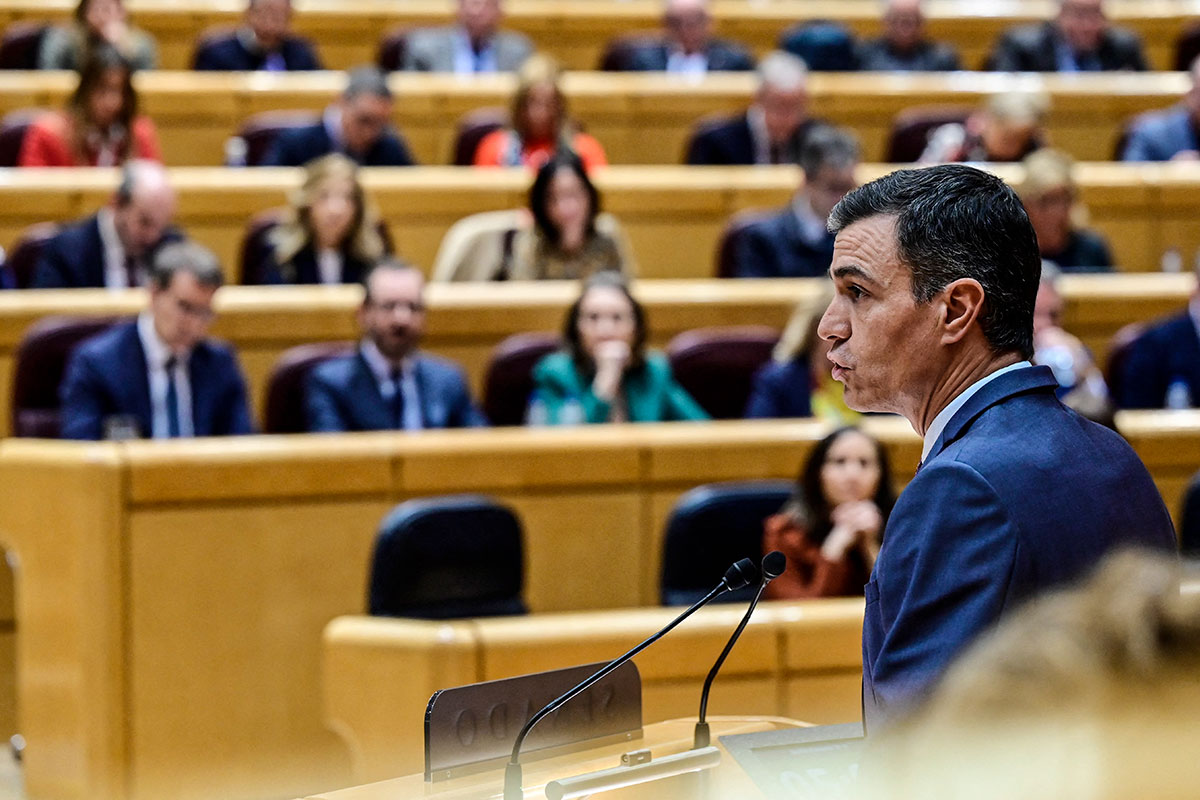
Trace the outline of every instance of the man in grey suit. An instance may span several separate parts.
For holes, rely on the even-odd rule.
[[[451,72],[462,74],[516,71],[533,51],[533,44],[522,34],[499,30],[502,13],[500,0],[457,0],[457,24],[453,26],[415,30],[408,38],[401,69],[410,71]]]
[[[1200,57],[1191,63],[1190,71],[1192,86],[1178,104],[1169,109],[1147,112],[1137,117],[1130,126],[1121,155],[1122,161],[1194,161],[1200,158]]]

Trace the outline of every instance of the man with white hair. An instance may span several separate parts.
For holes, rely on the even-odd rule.
[[[705,165],[795,164],[805,141],[817,122],[808,116],[807,68],[800,58],[782,51],[775,51],[763,58],[758,67],[758,86],[753,103],[743,114],[700,127],[689,144],[685,163]]]
[[[748,71],[754,68],[753,58],[746,48],[734,42],[713,36],[713,26],[707,0],[665,0],[663,16],[664,34],[660,40],[635,45],[629,54],[625,69],[636,71],[662,71],[680,74],[701,75],[710,71]]]
[[[925,20],[922,10],[922,0],[883,0],[883,34],[878,38],[862,42],[858,49],[859,69],[866,71],[953,71],[961,69],[958,56],[950,46],[928,39],[925,34]]]

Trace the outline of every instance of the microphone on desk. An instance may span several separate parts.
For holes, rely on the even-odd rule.
[[[505,769],[504,800],[519,800],[523,797],[522,770],[519,758],[522,744],[531,729],[541,720],[621,666],[669,632],[697,610],[710,602],[722,593],[739,589],[751,584],[757,575],[757,569],[749,558],[740,560],[730,566],[717,586],[660,630],[630,650],[613,660],[584,680],[547,704],[527,721],[518,734],[514,743],[510,760]]]
[[[718,672],[739,637],[748,623],[768,583],[782,573],[786,567],[786,557],[778,550],[766,554],[761,561],[761,577],[759,586],[745,614],[717,659],[707,676],[703,686],[698,715],[698,721],[695,727],[693,749],[707,747],[710,743],[710,730],[706,718],[707,706],[711,687]]]

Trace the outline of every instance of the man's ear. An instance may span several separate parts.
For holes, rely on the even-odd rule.
[[[942,343],[952,343],[961,341],[983,313],[983,308],[986,298],[983,287],[976,279],[963,278],[954,281],[947,285],[942,291],[943,307],[943,317],[941,321],[943,329]]]

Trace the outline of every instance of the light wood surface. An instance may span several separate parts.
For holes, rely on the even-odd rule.
[[[330,623],[324,634],[323,681],[327,724],[339,733],[351,753],[355,783],[365,783],[420,771],[423,766],[423,714],[430,695],[441,688],[611,659],[669,622],[679,609],[632,609],[616,611],[567,613],[449,623],[357,617],[340,618]],[[862,598],[762,603],[722,670],[709,701],[711,714],[763,714],[801,718],[820,725],[855,721],[860,718]],[[705,609],[636,658],[643,684],[643,720],[648,723],[696,714],[702,680],[744,612],[743,603]]]
[[[662,6],[655,0],[628,0],[617,5],[589,0],[510,0],[505,4],[507,28],[520,31],[574,69],[595,69],[607,40],[624,32],[657,30]],[[392,27],[448,24],[452,19],[452,3],[445,0],[407,0],[403,4],[381,0],[300,0],[296,5],[295,29],[315,41],[326,66],[342,69],[375,60],[379,37]],[[770,3],[719,0],[711,4],[717,33],[741,41],[760,55],[773,47],[781,32],[802,19],[833,19],[845,23],[858,36],[878,36],[880,15],[877,0],[774,0]],[[1009,26],[1048,19],[1056,8],[1051,0],[1017,0],[983,7],[969,0],[934,0],[926,5],[929,35],[955,45],[968,68],[980,67],[995,38]],[[130,0],[132,21],[156,35],[163,67],[188,68],[198,35],[211,26],[237,24],[244,4],[241,0],[220,0],[208,3],[167,0]],[[1200,5],[1192,0],[1158,0],[1154,2],[1112,3],[1108,13],[1112,21],[1135,30],[1143,39],[1148,59],[1155,69],[1168,69],[1173,61],[1175,41],[1185,24],[1200,13]],[[66,20],[70,14],[72,0],[6,0],[0,8],[0,22],[27,19]]]
[[[1079,160],[1110,160],[1125,123],[1136,113],[1173,106],[1190,85],[1184,73],[1024,74],[974,73],[817,73],[810,76],[810,115],[852,128],[862,140],[865,159],[880,162],[896,114],[906,108],[933,105],[973,108],[991,94],[1013,91],[1045,92],[1052,103],[1047,119],[1048,143],[1065,149]],[[696,123],[708,115],[741,113],[752,98],[756,79],[752,73],[714,74],[692,82],[665,74],[580,72],[566,74],[563,85],[571,115],[602,143],[612,164],[677,164],[682,161],[687,142]],[[345,82],[344,73],[204,73],[157,71],[136,75],[141,110],[156,123],[166,163],[176,166],[220,165],[225,143],[253,113],[278,109],[320,111],[339,93]],[[458,76],[399,73],[389,79],[397,98],[394,119],[421,165],[450,164],[457,121],[466,112],[485,107],[507,107],[516,81],[512,75]],[[22,108],[61,108],[76,81],[70,72],[0,72],[0,113]]]
[[[269,372],[283,350],[304,343],[353,340],[358,334],[353,316],[362,295],[356,287],[229,287],[219,290],[214,335],[232,343],[237,350],[257,409],[262,409]],[[425,348],[462,363],[478,398],[491,350],[507,336],[524,331],[559,331],[565,311],[578,292],[570,282],[538,283],[464,284],[431,285],[428,289],[429,312]],[[824,279],[773,280],[639,281],[636,293],[647,309],[652,345],[661,347],[682,331],[708,326],[763,324],[782,329],[796,304],[815,301]],[[1065,328],[1079,336],[1103,363],[1110,337],[1123,325],[1178,312],[1185,304],[1195,282],[1190,276],[1148,273],[1133,275],[1065,276],[1061,288],[1066,299]],[[47,315],[117,316],[136,313],[145,303],[143,291],[63,290],[0,293],[0,435],[10,432],[13,377],[16,351],[29,326]]]
[[[700,279],[714,276],[717,244],[730,216],[745,209],[772,210],[784,206],[801,181],[797,170],[789,167],[623,167],[602,170],[595,176],[605,209],[613,213],[628,233],[643,278]],[[1134,165],[1093,163],[1078,165],[1080,196],[1090,213],[1090,225],[1108,237],[1121,271],[1158,271],[1165,251],[1178,250],[1186,269],[1200,253],[1200,226],[1193,224],[1200,209],[1200,165]],[[369,170],[362,180],[388,223],[399,253],[428,272],[446,230],[468,213],[525,207],[530,177],[521,170],[475,170],[466,167]],[[219,168],[176,168],[170,173],[181,199],[176,221],[192,236],[214,250],[233,279],[245,227],[257,212],[285,205],[287,193],[299,183],[300,172],[289,169],[230,170]],[[29,225],[49,220],[67,222],[90,214],[107,202],[118,178],[114,170],[14,170],[0,176],[0,245],[9,248]],[[896,167],[869,163],[858,171],[860,181],[872,180]],[[1020,181],[1022,170],[1009,165],[994,170],[1008,181]]]

